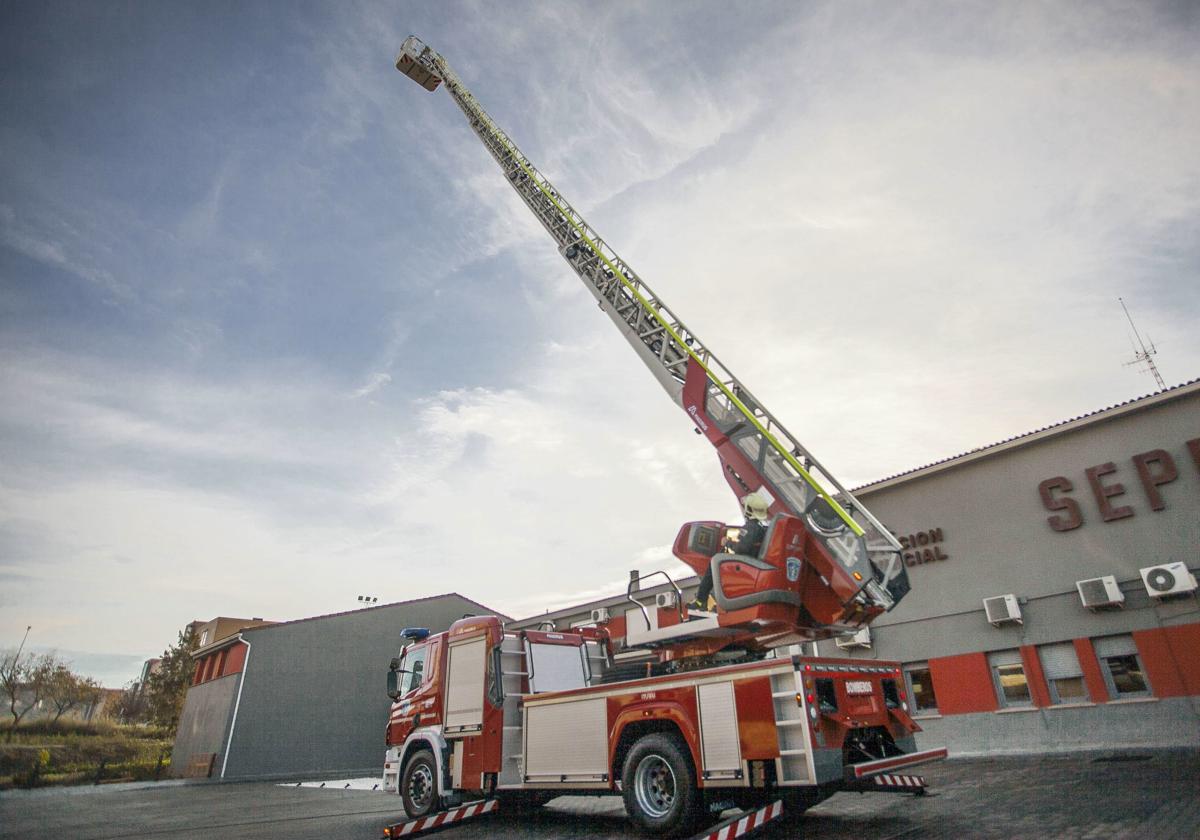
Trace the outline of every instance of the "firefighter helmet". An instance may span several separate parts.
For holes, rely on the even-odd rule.
[[[769,516],[769,505],[761,496],[756,493],[752,493],[742,498],[742,506],[743,512],[747,520],[754,519],[761,521],[765,521]]]

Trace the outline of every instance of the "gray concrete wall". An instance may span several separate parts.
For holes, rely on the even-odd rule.
[[[242,635],[251,645],[245,672],[245,680],[225,772],[225,779],[313,777],[337,777],[344,774],[368,775],[382,772],[385,729],[390,703],[386,693],[386,675],[390,659],[400,653],[400,630],[407,626],[423,626],[439,633],[465,613],[480,614],[489,611],[470,600],[454,596],[369,609],[249,630]]]
[[[917,735],[918,749],[947,746],[955,757],[1055,751],[1060,752],[1101,748],[1200,747],[1200,731],[1195,698],[1150,699],[1118,701],[1098,705],[1056,706],[1046,708],[922,718],[918,720],[924,731]]]
[[[221,757],[224,752],[229,723],[241,674],[233,674],[190,688],[186,696],[172,753],[172,765],[174,774],[179,775],[183,773],[194,756],[207,753],[218,753],[216,768],[219,773]]]
[[[1200,569],[1200,474],[1184,443],[1200,436],[1200,397],[1199,393],[1097,423],[970,463],[859,495],[877,517],[901,535],[942,527],[945,539],[939,545],[949,559],[909,567],[912,590],[897,609],[873,623],[878,656],[904,660],[1144,629],[1170,620],[1179,608],[1152,603],[1142,584],[1138,568],[1177,560]],[[1085,524],[1074,530],[1059,533],[1051,528],[1037,488],[1042,480],[1061,475],[1075,484],[1071,495],[1081,506]],[[1178,479],[1160,488],[1167,509],[1152,512],[1130,457],[1154,449],[1167,450],[1178,468]],[[1113,505],[1130,505],[1134,516],[1105,523],[1100,517],[1084,469],[1111,461],[1118,470],[1103,481],[1124,484],[1125,494],[1112,498]],[[1094,614],[1079,603],[1075,581],[1114,574],[1127,596],[1126,610]],[[985,621],[981,599],[1008,593],[1026,599],[1024,627],[995,629]]]
[[[1198,394],[1101,422],[874,492],[859,493],[874,514],[901,535],[942,527],[945,541],[937,544],[949,558],[908,568],[913,590],[897,608],[872,624],[872,650],[842,651],[829,641],[819,644],[820,654],[909,662],[970,652],[991,651],[1189,623],[1199,618],[1196,599],[1162,603],[1147,595],[1138,568],[1177,560],[1200,569],[1200,474],[1184,443],[1200,436],[1200,398]],[[1200,701],[1188,698],[947,716],[922,721],[924,745],[946,745],[958,753],[1016,752],[1141,745],[1176,746],[1200,743]],[[1080,504],[1085,524],[1069,532],[1051,529],[1037,488],[1041,480],[1062,475],[1075,484],[1071,496]],[[1179,477],[1160,488],[1167,508],[1153,512],[1130,457],[1154,449],[1165,449],[1174,459]],[[1111,503],[1133,507],[1134,516],[1105,523],[1100,515],[1084,470],[1111,461],[1118,470],[1103,481],[1123,484],[1125,492]],[[1081,605],[1075,581],[1114,574],[1126,599],[1123,610],[1092,612]],[[1024,624],[993,627],[986,620],[981,599],[1008,593],[1020,597]]]

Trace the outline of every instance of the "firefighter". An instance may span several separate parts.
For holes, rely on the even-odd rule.
[[[741,499],[745,524],[738,532],[736,538],[727,538],[724,545],[724,552],[749,556],[757,556],[765,536],[769,519],[769,505],[756,493],[751,493]],[[688,604],[689,611],[711,612],[712,600],[711,593],[713,586],[712,568],[710,564],[703,577],[697,591],[695,600]]]

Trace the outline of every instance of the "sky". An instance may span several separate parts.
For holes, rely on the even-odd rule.
[[[680,571],[667,549],[683,521],[740,518],[713,453],[617,334],[497,169],[444,89],[430,95],[392,67],[401,40],[414,32],[443,54],[497,122],[600,233],[847,487],[1154,391],[1154,379],[1136,366],[1119,295],[1154,345],[1168,386],[1200,375],[1200,7],[1188,2],[1000,3],[67,3],[0,6],[0,648],[53,649],[110,686],[122,686],[189,621],[224,615],[286,620],[354,608],[361,593],[389,602],[455,591],[511,616],[526,616],[622,590],[630,569]]]

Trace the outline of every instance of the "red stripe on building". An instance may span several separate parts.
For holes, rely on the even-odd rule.
[[[244,667],[246,651],[246,645],[239,643],[230,648],[223,672],[224,675],[240,673]]]
[[[1200,623],[1194,623],[1185,625],[1132,632],[1153,694],[1159,697],[1170,697],[1200,694]]]
[[[1073,640],[1077,658],[1080,664],[1090,701],[1096,703],[1105,703],[1110,699],[1107,687],[1096,656],[1093,644],[1089,638],[1081,638]]]
[[[1044,707],[1052,705],[1040,659],[1035,646],[1031,645],[1026,645],[1019,648],[1028,686],[1030,690],[1032,702],[1035,707]]]
[[[943,715],[963,714],[976,712],[995,711],[998,705],[990,670],[985,653],[979,652],[929,659],[929,666],[938,701],[938,710]]]

